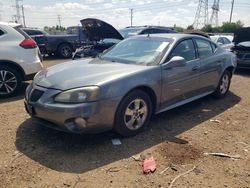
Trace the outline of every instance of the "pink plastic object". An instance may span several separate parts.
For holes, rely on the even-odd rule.
[[[148,158],[150,159],[145,159],[143,163],[143,172],[147,174],[151,172],[154,172],[156,169],[156,163],[153,157]]]

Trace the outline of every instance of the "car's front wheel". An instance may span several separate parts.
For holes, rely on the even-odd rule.
[[[14,69],[10,67],[6,66],[0,66],[0,97],[9,97],[14,95],[20,90],[21,86],[21,77],[19,73]]]
[[[231,77],[232,77],[230,72],[226,70],[223,74],[219,82],[219,84],[215,92],[214,91],[214,96],[220,98],[224,97],[227,93],[229,90],[230,85],[231,81]]]
[[[130,93],[124,97],[119,106],[116,113],[114,129],[116,132],[124,136],[132,136],[137,134],[142,131],[145,126],[149,123],[152,113],[152,103],[150,97],[144,92],[140,90],[135,90]]]

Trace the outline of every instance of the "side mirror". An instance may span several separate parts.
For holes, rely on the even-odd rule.
[[[186,61],[183,57],[179,56],[175,56],[171,58],[166,65],[168,68],[179,67],[184,67],[186,65]]]

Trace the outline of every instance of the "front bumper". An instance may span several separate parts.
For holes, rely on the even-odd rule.
[[[111,130],[113,127],[116,109],[120,101],[120,97],[114,99],[102,100],[95,102],[76,104],[66,104],[56,103],[52,100],[54,96],[61,92],[60,90],[50,89],[40,87],[33,84],[27,88],[25,98],[25,107],[27,112],[29,113],[33,120],[34,124],[40,124],[51,128],[60,130],[68,132],[79,133],[96,133]],[[38,94],[42,96],[33,96],[36,91],[42,91]]]

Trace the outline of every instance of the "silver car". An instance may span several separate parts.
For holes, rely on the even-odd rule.
[[[219,97],[225,96],[229,88],[231,78],[236,66],[236,58],[234,54],[223,49],[210,40],[200,36],[184,34],[155,34],[151,35],[136,36],[122,41],[95,59],[83,59],[60,64],[42,71],[36,75],[33,82],[27,89],[25,99],[25,104],[27,112],[33,117],[34,122],[57,129],[77,133],[94,133],[113,129],[118,133],[125,136],[129,136],[134,135],[141,131],[150,121],[152,115],[171,109],[213,93],[215,95]]]

